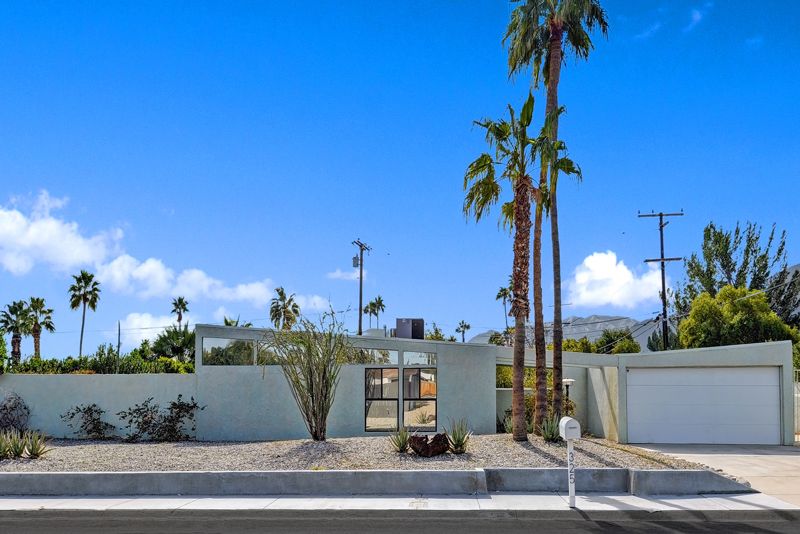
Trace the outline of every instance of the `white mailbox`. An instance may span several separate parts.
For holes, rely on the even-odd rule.
[[[564,416],[559,420],[559,433],[561,438],[565,440],[580,439],[581,435],[580,424],[576,419]]]

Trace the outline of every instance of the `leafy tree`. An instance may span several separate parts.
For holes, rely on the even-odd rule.
[[[52,333],[56,330],[52,318],[53,310],[46,307],[44,298],[32,297],[30,299],[29,309],[31,324],[31,333],[34,343],[34,359],[41,359],[40,346],[40,342],[42,329]]]
[[[489,338],[488,343],[500,346],[511,346],[512,340],[514,335],[514,331],[513,327],[509,327],[502,332],[493,332]]]
[[[754,343],[784,340],[800,341],[800,336],[796,329],[786,324],[771,308],[764,292],[750,291],[743,287],[723,286],[715,297],[706,292],[700,294],[692,303],[689,316],[679,324],[679,338],[682,346],[692,348]]]
[[[180,328],[182,324],[183,314],[189,312],[188,305],[188,301],[184,297],[180,296],[173,299],[172,302],[172,308],[171,313],[176,314],[177,318],[178,328]]]
[[[569,352],[590,353],[595,353],[595,345],[585,336],[579,339],[564,339],[563,344],[563,351]]]
[[[70,301],[70,309],[75,310],[82,307],[82,317],[79,350],[79,357],[82,356],[82,349],[84,334],[86,311],[87,306],[90,310],[95,311],[98,303],[101,290],[100,285],[94,278],[94,274],[82,269],[79,275],[73,275],[74,283],[69,287]]]
[[[429,340],[442,341],[446,340],[442,330],[435,322],[433,322],[431,328],[425,332],[425,339]]]
[[[793,344],[793,366],[795,370],[800,370],[800,343],[797,343]]]
[[[661,328],[656,328],[648,338],[647,345],[648,350],[655,352],[664,350],[663,337],[661,330]],[[677,332],[669,328],[667,344],[667,350],[673,350],[681,348]]]
[[[223,319],[223,325],[233,327],[252,328],[253,324],[248,321],[240,324],[240,318],[239,316],[235,319],[224,316]]]
[[[594,46],[589,35],[596,27],[606,36],[608,26],[606,15],[598,0],[527,0],[518,2],[513,12],[502,42],[508,46],[508,62],[509,76],[531,67],[534,86],[538,87],[540,81],[544,82],[547,96],[545,110],[546,122],[550,122],[547,135],[554,149],[548,157],[543,154],[538,190],[547,193],[547,201],[551,224],[554,288],[553,365],[553,411],[558,416],[562,411],[562,370],[563,330],[561,304],[561,283],[560,246],[557,203],[557,189],[559,166],[558,118],[559,114],[558,91],[562,66],[566,58],[564,46],[578,58],[587,59]],[[537,410],[534,427],[538,429],[544,420],[546,395],[546,378],[540,369],[537,380]],[[541,256],[537,257],[537,236],[534,240],[534,298],[536,311],[542,309],[536,299],[541,300]],[[537,349],[537,359],[544,358],[544,342],[543,317],[535,313],[535,345]]]
[[[283,287],[278,287],[276,290],[276,296],[271,301],[270,314],[270,318],[276,328],[283,330],[291,330],[298,320],[300,315],[300,308],[295,299],[295,294],[287,295]]]
[[[461,320],[458,325],[456,329],[456,333],[460,333],[462,338],[462,343],[466,342],[465,341],[465,333],[471,328],[470,324],[463,320]]]
[[[486,141],[491,151],[483,153],[469,165],[464,178],[465,199],[463,209],[466,216],[473,216],[478,222],[500,200],[501,187],[495,168],[502,169],[499,178],[509,181],[513,192],[513,200],[503,204],[501,208],[503,224],[514,229],[512,278],[514,290],[511,312],[515,319],[515,328],[513,356],[512,414],[514,430],[513,439],[517,441],[527,441],[523,382],[526,323],[530,313],[529,288],[531,222],[531,197],[535,198],[538,206],[541,196],[538,189],[534,188],[528,170],[533,163],[534,154],[527,130],[531,122],[534,105],[533,95],[529,93],[518,118],[512,106],[508,106],[509,120],[497,120],[485,119],[474,123],[485,130]],[[539,363],[537,354],[537,369]]]
[[[15,366],[19,364],[21,359],[21,342],[23,337],[31,333],[32,322],[29,308],[27,304],[24,300],[19,300],[7,305],[5,310],[0,313],[0,328],[6,332],[11,333],[11,367]]]
[[[693,253],[685,263],[686,282],[673,292],[673,305],[679,316],[688,313],[694,299],[704,291],[714,298],[722,288],[729,285],[750,290],[767,290],[767,298],[771,308],[788,324],[800,327],[800,272],[789,270],[786,257],[786,231],[776,236],[776,226],[772,226],[768,235],[763,240],[761,227],[749,222],[743,227],[738,222],[732,231],[727,231],[711,222],[704,228],[703,241],[700,253]]]
[[[157,336],[152,347],[153,354],[157,357],[165,357],[174,359],[180,362],[193,362],[195,350],[195,332],[189,330],[188,325],[182,327],[170,326]]]
[[[605,329],[594,343],[595,347],[594,352],[605,354],[637,353],[641,352],[641,346],[634,339],[629,329]]]

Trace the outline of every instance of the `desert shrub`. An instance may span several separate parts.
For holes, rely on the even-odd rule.
[[[406,453],[409,449],[409,443],[410,433],[407,428],[403,427],[397,431],[388,436],[388,440],[393,449],[394,450],[399,453]]]
[[[353,349],[345,333],[343,324],[336,320],[335,313],[331,312],[322,316],[319,326],[305,319],[300,320],[300,330],[275,332],[264,340],[266,347],[275,355],[303,418],[306,428],[314,441],[324,441],[326,437],[328,415],[334,400],[342,362],[350,360]]]
[[[128,441],[138,441],[149,434],[154,425],[159,415],[159,406],[153,403],[153,396],[143,402],[127,409],[116,414],[124,424],[128,432],[125,438]]]
[[[450,451],[456,454],[461,454],[465,453],[472,433],[466,420],[465,419],[461,419],[455,422],[450,421],[450,428],[446,430]]]
[[[155,422],[154,426],[149,433],[154,441],[184,441],[192,438],[185,430],[186,426],[190,424],[190,430],[193,434],[196,429],[195,418],[195,414],[198,409],[203,410],[206,406],[200,407],[193,397],[187,402],[182,400],[182,395],[178,395],[177,399],[171,402],[165,413],[160,413]]]
[[[12,391],[0,388],[0,431],[15,430],[22,433],[27,427],[30,414],[29,408],[21,397],[16,393]]]
[[[129,441],[138,441],[147,437],[155,441],[179,441],[191,439],[190,435],[186,432],[186,425],[190,424],[190,431],[194,432],[196,428],[195,421],[195,414],[198,409],[203,410],[193,398],[188,402],[182,400],[182,394],[175,401],[171,401],[167,410],[162,412],[159,405],[153,402],[153,396],[143,402],[117,414],[120,419],[126,423],[125,428],[129,431],[125,439]]]
[[[74,432],[75,434],[92,439],[108,439],[116,430],[115,426],[101,419],[105,411],[94,403],[90,405],[80,405],[76,406],[64,413],[61,417]],[[79,422],[74,421],[78,418]]]
[[[544,419],[540,428],[540,433],[545,442],[557,442],[561,441],[559,429],[559,419],[553,417],[549,417]]]

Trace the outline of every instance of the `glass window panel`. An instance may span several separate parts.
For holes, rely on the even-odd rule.
[[[437,369],[433,368],[427,369],[420,369],[419,387],[420,391],[419,398],[436,398],[437,394]]]
[[[356,348],[353,352],[352,360],[346,363],[363,364],[392,365],[398,365],[399,360],[398,351],[394,350],[363,348]]]
[[[424,352],[404,351],[403,356],[404,366],[436,366],[436,353],[428,352]]]
[[[393,431],[397,430],[397,421],[398,417],[397,408],[397,401],[380,400],[368,401],[366,403],[366,423],[365,427],[366,431]]]
[[[202,361],[203,365],[254,365],[254,344],[253,340],[240,340],[216,338],[203,338],[203,348]]]
[[[408,398],[415,399],[419,398],[419,369],[404,369],[404,398]]]
[[[399,370],[395,368],[396,369],[383,369],[383,393],[382,397],[385,399],[397,399],[399,391]]]
[[[382,369],[367,369],[366,373],[365,398],[370,399],[380,398],[381,394]]]
[[[436,402],[429,400],[416,400],[414,401],[404,401],[404,407],[403,422],[406,427],[421,431],[436,431]]]
[[[258,365],[278,365],[279,361],[276,355],[267,343],[258,342],[256,346],[256,361]]]

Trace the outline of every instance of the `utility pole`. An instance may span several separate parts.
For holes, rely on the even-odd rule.
[[[353,267],[359,267],[359,294],[358,317],[358,328],[357,335],[362,335],[363,296],[363,273],[364,253],[365,249],[367,252],[371,251],[371,247],[364,243],[359,238],[351,243],[359,248],[359,255],[353,257]]]
[[[678,213],[653,212],[646,214],[638,213],[638,218],[650,218],[659,217],[660,247],[660,257],[653,259],[645,259],[644,261],[649,263],[656,262],[660,263],[662,289],[661,293],[662,305],[662,339],[663,349],[667,351],[668,343],[669,327],[667,313],[667,300],[666,287],[665,266],[667,262],[676,261],[681,261],[685,258],[679,257],[670,257],[668,258],[664,256],[664,229],[669,222],[664,221],[664,217],[684,216],[683,209]]]

